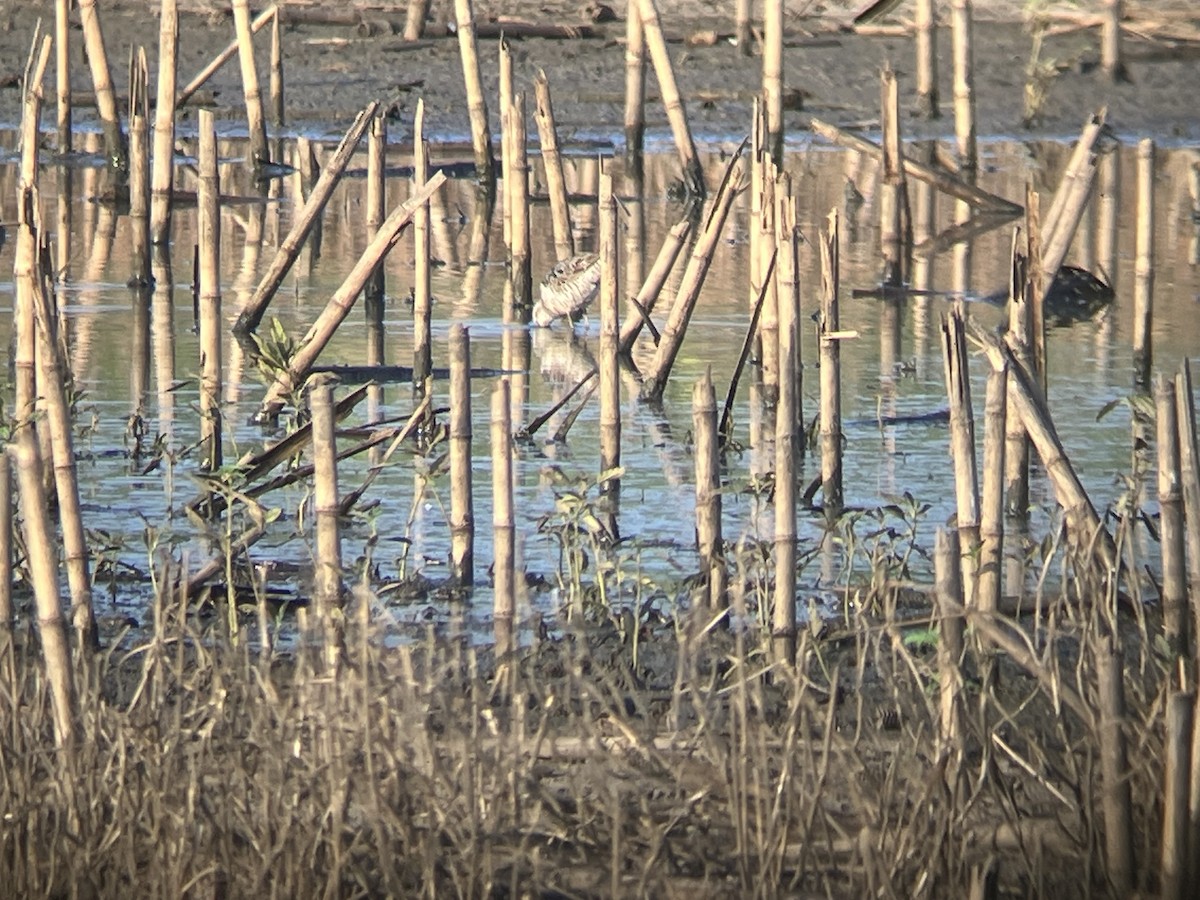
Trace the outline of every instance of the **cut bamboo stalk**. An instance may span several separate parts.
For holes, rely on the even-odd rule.
[[[513,81],[511,48],[507,41],[501,37],[498,49],[498,107],[501,129],[501,178],[503,182],[503,190],[501,195],[502,231],[504,245],[511,255],[512,249],[512,224],[513,184],[512,157],[514,152],[512,126],[513,112]]]
[[[752,0],[736,0],[735,9],[735,40],[740,56],[750,56],[753,49],[752,26]],[[763,0],[769,4],[772,0]]]
[[[820,362],[820,421],[822,494],[827,518],[831,521],[840,516],[844,502],[842,474],[842,447],[840,385],[839,300],[840,274],[838,213],[836,207],[829,212],[827,228],[820,238],[822,287],[820,315],[818,322],[818,338]]]
[[[621,466],[621,420],[620,401],[618,268],[619,264],[617,208],[613,190],[613,177],[608,170],[600,175],[599,223],[600,284],[599,289],[600,321],[599,361],[600,447],[600,472],[602,476],[611,475],[600,482],[600,490],[607,496],[619,493],[619,478],[613,475]]]
[[[158,246],[170,241],[170,218],[173,180],[178,38],[179,34],[177,0],[162,0],[160,23],[156,105],[153,146],[153,166],[151,188],[150,240]]]
[[[880,237],[884,265],[881,282],[885,286],[897,287],[903,283],[903,267],[901,258],[903,195],[903,157],[900,131],[898,86],[894,72],[886,66],[881,74],[881,99],[883,142],[883,164],[880,174],[879,203],[881,232]]]
[[[914,22],[916,53],[917,83],[917,103],[919,114],[926,118],[935,119],[940,117],[937,77],[937,50],[936,45],[937,25],[936,0],[917,0],[914,15]]]
[[[60,155],[70,153],[72,149],[72,99],[70,81],[70,22],[71,0],[55,0],[55,25],[54,42],[56,61],[57,131],[57,150]]]
[[[960,579],[962,554],[957,531],[938,527],[935,538],[935,595],[937,599],[939,616],[938,665],[940,696],[939,756],[951,756],[961,753],[962,741],[962,712],[959,698],[963,689],[961,666],[964,652],[963,587]]]
[[[726,603],[727,580],[722,531],[722,499],[720,487],[720,463],[715,392],[710,369],[694,384],[692,400],[693,430],[695,438],[695,508],[697,541],[702,575],[705,580],[707,603],[710,609],[721,609]]]
[[[491,398],[491,427],[494,553],[493,570],[494,597],[493,602],[493,617],[498,620],[512,620],[515,612],[515,525],[513,503],[512,435],[510,413],[511,408],[510,385],[505,377],[498,381]]]
[[[14,567],[14,488],[10,455],[6,452],[0,452],[0,658],[0,664],[4,664],[6,676],[10,674],[8,667],[10,659],[12,632],[15,621],[13,601]]]
[[[203,69],[185,86],[176,99],[176,108],[184,106],[222,66],[238,52],[238,40],[235,38]],[[255,35],[278,15],[277,6],[272,5],[253,20],[250,24],[250,32]]]
[[[624,355],[629,353],[648,317],[655,305],[681,251],[686,243],[691,230],[691,220],[685,219],[677,223],[669,232],[650,270],[636,296],[631,300],[623,321],[620,343],[620,352]]]
[[[280,373],[264,398],[259,418],[268,419],[277,414],[283,405],[283,399],[302,384],[309,371],[337,328],[349,313],[369,274],[396,242],[420,205],[445,182],[444,172],[438,171],[404,203],[396,207],[361,256],[307,333],[286,371]]]
[[[984,416],[982,493],[980,515],[980,548],[978,581],[975,605],[983,612],[993,612],[999,609],[1003,586],[1002,571],[1004,551],[1004,498],[1007,391],[1008,370],[1006,365],[1001,371],[992,370],[987,377]]]
[[[775,291],[777,302],[779,380],[775,416],[775,453],[774,532],[775,580],[772,621],[772,637],[791,644],[796,638],[796,498],[798,447],[800,441],[799,378],[799,306],[798,261],[794,236],[796,232],[796,203],[786,176],[781,176],[777,188]],[[788,663],[794,661],[794,651],[788,654]]]
[[[140,111],[130,114],[129,143],[129,179],[132,271],[132,284],[144,286],[150,284],[150,223],[149,216],[150,194],[150,147],[148,123],[146,118]]]
[[[1155,160],[1155,145],[1152,139],[1144,139],[1139,142],[1137,150],[1137,212],[1135,242],[1136,249],[1135,264],[1133,353],[1135,385],[1148,386],[1152,360],[1152,335],[1154,267],[1153,233],[1155,210],[1153,191]]]
[[[97,111],[100,117],[105,140],[105,150],[109,168],[121,169],[125,162],[125,149],[118,110],[110,73],[107,55],[95,0],[79,0],[80,20],[84,34],[85,52],[92,78],[96,99]]]
[[[705,193],[703,174],[687,120],[685,107],[676,82],[654,0],[638,0],[644,38],[658,81],[663,102],[679,156],[685,188],[693,195],[703,197]]]
[[[212,111],[201,110],[198,117],[199,135],[198,219],[199,261],[199,321],[201,368],[200,408],[201,420],[201,456],[208,471],[215,472],[222,466],[222,428],[220,404],[222,377],[220,259],[220,193],[216,137]]]
[[[647,377],[641,388],[640,397],[643,401],[659,402],[682,343],[685,332],[711,262],[712,255],[720,239],[724,224],[737,192],[737,185],[741,178],[742,166],[740,153],[732,159],[720,192],[715,200],[704,230],[696,242],[682,278]]]
[[[249,147],[247,157],[247,164],[254,172],[270,162],[270,157],[258,75],[254,57],[253,34],[250,25],[249,0],[232,0],[232,10],[237,42],[243,89],[243,99],[247,118]]]
[[[1042,231],[1048,241],[1058,230],[1059,222],[1068,199],[1074,191],[1076,183],[1081,178],[1088,178],[1089,157],[1094,151],[1095,145],[1104,127],[1107,113],[1106,108],[1100,108],[1085,123],[1080,135],[1075,144],[1048,212],[1042,217]]]
[[[638,0],[627,0],[625,60],[625,91],[624,122],[626,166],[635,174],[642,172],[645,126],[645,91],[647,56],[644,33],[642,28]]]
[[[432,311],[431,278],[432,262],[430,256],[431,239],[429,201],[425,201],[417,209],[413,218],[414,256],[414,283],[413,310],[414,324],[413,377],[414,395],[420,395],[432,373]],[[417,190],[429,180],[429,149],[424,137],[425,108],[423,100],[418,100],[414,124],[413,189]]]
[[[341,657],[342,639],[335,610],[341,607],[342,585],[342,558],[338,520],[339,506],[334,406],[331,384],[323,380],[312,385],[309,391],[309,403],[312,425],[313,491],[315,530],[314,588],[313,593],[314,611],[320,637],[324,670],[330,674],[336,672]]]
[[[1033,376],[1015,355],[1012,349],[991,335],[976,328],[973,332],[975,338],[983,347],[993,368],[998,369],[1008,366],[1010,377],[1008,388],[1010,406],[1019,416],[1053,486],[1057,502],[1062,506],[1075,546],[1093,552],[1104,567],[1106,578],[1116,571],[1117,557],[1112,537],[1104,527],[1065,452]]]
[[[457,586],[468,589],[474,585],[474,518],[472,461],[471,366],[469,330],[460,322],[451,324],[449,341],[450,385],[449,439],[451,495],[450,523],[452,576]]]
[[[957,306],[942,321],[944,372],[950,411],[950,449],[955,475],[957,524],[962,555],[962,589],[968,607],[977,604],[978,555],[980,532],[979,505],[979,491],[976,462],[975,431],[972,407],[965,326],[961,308]]]
[[[1157,491],[1160,510],[1160,520],[1162,568],[1162,590],[1161,603],[1164,633],[1168,646],[1174,654],[1186,658],[1188,650],[1187,593],[1186,562],[1184,544],[1184,515],[1180,466],[1180,439],[1174,379],[1159,375],[1154,381],[1154,396],[1156,411]]]
[[[546,189],[549,197],[557,260],[564,260],[575,254],[566,186],[558,144],[555,119],[548,80],[544,70],[540,70],[535,80],[536,104],[536,118],[546,183]]]
[[[287,235],[281,243],[275,256],[255,291],[242,309],[234,326],[234,333],[246,334],[255,330],[261,321],[267,307],[299,253],[300,249],[322,213],[327,202],[353,154],[363,134],[371,124],[378,109],[378,102],[374,101],[360,112],[333,155],[327,162]]]
[[[1165,747],[1163,821],[1162,827],[1161,874],[1162,884],[1160,896],[1165,900],[1183,900],[1194,895],[1195,883],[1188,880],[1188,842],[1189,818],[1188,806],[1190,767],[1190,744],[1193,727],[1194,693],[1181,691],[1171,694],[1167,701]]]
[[[1097,264],[1104,279],[1111,285],[1116,286],[1118,282],[1120,199],[1121,184],[1120,165],[1121,152],[1115,151],[1101,155],[1099,164],[1097,191],[1098,195],[1097,222]]]
[[[429,12],[430,0],[409,0],[406,12],[406,16],[403,34],[404,40],[411,42],[420,40],[424,32],[425,22]]]
[[[1115,896],[1129,896],[1135,883],[1131,784],[1129,776],[1126,734],[1124,730],[1126,713],[1123,680],[1123,656],[1116,640],[1112,635],[1103,635],[1098,642],[1096,661],[1100,718],[1099,733],[1106,860],[1109,884]]]
[[[764,0],[763,39],[763,62],[762,91],[766,122],[766,150],[776,166],[782,166],[784,138],[783,121],[783,93],[784,89],[783,66],[783,0]]]
[[[940,191],[970,204],[980,211],[992,211],[1018,215],[1023,211],[1021,206],[994,195],[943,172],[907,157],[902,161],[905,174],[931,184]],[[809,126],[815,133],[840,146],[855,150],[877,160],[882,160],[883,149],[867,140],[840,129],[814,117]]]
[[[507,192],[510,198],[512,219],[512,233],[511,274],[513,289],[513,301],[518,310],[527,310],[532,307],[531,240],[529,209],[529,176],[527,150],[527,137],[524,94],[514,97],[511,111],[512,159],[511,181],[506,178],[510,174],[505,171]]]
[[[276,14],[272,19],[269,80],[269,91],[273,124],[277,130],[282,130],[285,124],[285,111],[283,57],[280,18]]]
[[[37,631],[51,695],[56,742],[61,749],[71,744],[77,712],[77,704],[69,646],[60,600],[57,573],[57,556],[47,499],[44,493],[36,436],[30,428],[19,428],[7,451],[16,471],[26,554],[26,565],[33,591],[37,622]]]
[[[977,166],[973,57],[972,14],[971,0],[951,0],[951,17],[954,103],[956,144],[959,170],[963,172],[974,172]]]
[[[496,178],[487,108],[482,83],[471,0],[454,0],[457,33],[463,68],[478,183],[487,186],[493,185]]]
[[[1101,69],[1114,82],[1128,80],[1122,56],[1121,39],[1121,22],[1123,15],[1123,0],[1104,0],[1102,11],[1101,40]]]
[[[386,165],[387,117],[376,113],[371,119],[368,147],[366,203],[367,240],[374,239],[386,215]],[[364,299],[369,319],[373,318],[373,310],[384,303],[386,288],[385,266],[380,265],[371,273],[364,291]],[[423,112],[423,100],[418,100],[418,109]],[[414,139],[414,162],[417,144]]]

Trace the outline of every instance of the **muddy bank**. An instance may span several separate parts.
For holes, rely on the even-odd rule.
[[[978,125],[980,135],[1073,135],[1090,110],[1107,104],[1110,122],[1120,133],[1189,141],[1200,137],[1192,91],[1200,79],[1200,45],[1129,36],[1129,82],[1114,85],[1091,67],[1099,56],[1096,34],[1080,31],[1047,39],[1040,59],[1053,67],[1042,112],[1030,133],[1024,126],[1024,91],[1032,41],[1018,2],[978,3],[975,51]],[[357,111],[374,98],[393,104],[396,116],[392,140],[402,140],[419,97],[426,101],[430,133],[443,141],[466,137],[467,119],[458,46],[454,38],[433,38],[414,47],[391,33],[364,34],[365,28],[291,23],[283,33],[288,134],[338,134]],[[791,135],[804,135],[811,114],[837,122],[872,122],[878,113],[878,69],[889,62],[900,73],[903,102],[914,112],[913,46],[907,38],[857,35],[846,30],[851,3],[795,2],[787,8],[786,87],[802,92],[801,108],[786,113]],[[620,143],[623,94],[624,22],[592,24],[593,37],[575,40],[526,39],[513,42],[517,88],[528,90],[539,67],[547,71],[565,140]],[[697,139],[708,143],[741,136],[749,127],[749,101],[758,88],[762,63],[722,38],[711,46],[672,45],[672,58]],[[128,53],[143,44],[154,63],[158,23],[142,3],[104,4],[101,14],[115,82],[123,91]],[[232,38],[232,21],[218,10],[201,16],[195,3],[181,19],[180,83],[189,79]],[[0,6],[0,41],[9,75],[19,75],[37,17],[52,23],[52,3]],[[707,29],[728,35],[733,26],[729,15],[717,17],[713,6],[684,0],[662,6],[667,35],[680,38]],[[480,22],[505,14],[536,23],[581,23],[585,14],[580,5],[495,3],[478,6]],[[910,115],[904,124],[909,137],[951,135],[950,32],[940,30],[943,118],[931,122]],[[210,84],[222,128],[235,133],[243,122],[237,62],[221,70]],[[79,31],[72,31],[73,89],[91,90]],[[482,41],[483,78],[490,94],[496,94],[496,40]],[[0,91],[0,122],[14,124],[19,116],[19,88]],[[661,106],[649,104],[651,140],[670,141]],[[433,4],[430,30],[440,30],[452,12],[449,4]],[[403,21],[403,3],[376,14],[383,21]],[[80,110],[77,119],[84,128],[96,121],[92,110]],[[266,72],[268,39],[261,36],[260,72]],[[1180,20],[1173,32],[1184,34],[1197,28]],[[1155,4],[1158,12],[1177,4]],[[652,76],[649,91],[657,96]]]

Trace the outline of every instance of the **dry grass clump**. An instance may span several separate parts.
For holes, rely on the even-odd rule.
[[[229,637],[224,615],[204,620],[170,597],[159,597],[150,634],[126,638],[77,668],[81,711],[74,745],[56,751],[50,703],[34,642],[23,635],[5,649],[0,740],[0,878],[10,896],[395,896],[399,897],[852,896],[957,897],[992,880],[1004,894],[1067,897],[1105,891],[1093,658],[1107,603],[1073,578],[1061,603],[1042,598],[1041,612],[1018,629],[994,618],[968,634],[957,701],[961,737],[951,741],[942,733],[936,624],[928,614],[897,606],[903,593],[879,576],[855,593],[846,627],[802,634],[795,669],[776,664],[754,634],[698,612],[577,616],[554,635],[541,627],[509,658],[432,636],[414,645],[389,646],[376,626],[347,625],[346,650],[335,674],[321,674],[318,648],[283,652]],[[1153,860],[1161,768],[1163,667],[1149,651],[1127,652],[1130,762],[1139,858]],[[753,613],[764,557],[745,552],[740,559],[735,611]],[[987,628],[1008,636],[1020,649],[996,655]],[[1149,631],[1133,622],[1120,629],[1147,649]]]

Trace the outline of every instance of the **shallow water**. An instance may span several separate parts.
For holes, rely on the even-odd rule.
[[[43,218],[55,232],[61,302],[69,322],[72,367],[81,390],[77,443],[86,526],[105,537],[98,559],[117,564],[118,580],[98,573],[97,612],[143,617],[150,560],[170,546],[196,564],[214,550],[181,511],[196,491],[194,454],[143,474],[147,459],[131,460],[130,416],[141,416],[149,443],[157,436],[176,455],[196,442],[198,350],[191,295],[195,208],[176,209],[170,258],[156,258],[156,289],[143,301],[125,284],[131,273],[129,219],[94,201],[105,185],[101,169],[50,165],[42,171]],[[940,298],[913,299],[899,306],[850,297],[850,288],[873,286],[880,272],[872,163],[840,151],[805,145],[787,155],[805,236],[813,237],[832,205],[843,209],[842,327],[860,334],[842,345],[846,500],[849,507],[876,508],[908,493],[931,506],[921,521],[917,542],[926,549],[954,509],[947,429],[937,424],[880,425],[879,417],[923,415],[946,407],[939,332]],[[735,206],[660,410],[639,403],[625,380],[623,429],[619,564],[670,594],[698,567],[694,552],[690,401],[693,382],[711,366],[720,404],[742,343],[750,306],[747,271],[748,193]],[[1132,146],[1119,151],[1120,182],[1111,241],[1097,200],[1067,260],[1116,277],[1117,302],[1103,319],[1051,332],[1048,346],[1050,399],[1060,436],[1098,508],[1118,498],[1131,463],[1130,417],[1124,407],[1097,421],[1101,408],[1133,390],[1131,347],[1135,184]],[[451,180],[434,210],[434,365],[445,366],[448,329],[454,320],[469,322],[474,366],[499,369],[528,353],[529,372],[514,379],[513,421],[527,424],[591,368],[598,322],[572,336],[564,327],[533,333],[504,321],[505,272],[499,213],[489,223],[485,264],[472,264],[482,222],[472,182]],[[372,583],[399,623],[448,623],[482,634],[491,598],[485,583],[467,610],[429,597],[403,602],[387,590],[403,576],[447,577],[449,490],[444,476],[429,482],[403,449],[365,497],[374,507],[348,524],[343,553],[349,568],[374,534]],[[1200,349],[1200,235],[1194,194],[1195,151],[1160,150],[1156,192],[1154,361],[1166,372]],[[554,513],[556,491],[597,474],[598,407],[591,402],[561,444],[546,444],[562,413],[521,449],[516,466],[519,556],[526,570],[554,583],[559,554],[552,537],[538,532],[539,521]],[[269,310],[298,339],[366,245],[364,180],[351,177],[339,187],[324,215],[318,251],[310,248],[296,264]],[[296,210],[298,178],[273,182],[268,200],[223,206],[221,256],[224,315],[231,322],[267,267]],[[641,198],[621,178],[623,279],[647,269],[682,208],[666,198],[674,156],[651,156]],[[772,538],[771,506],[745,489],[771,456],[749,432],[757,414],[747,373],[735,408],[736,438],[745,450],[728,458],[725,539]],[[1068,146],[985,143],[981,187],[1019,199],[1028,177],[1043,191],[1056,183]],[[234,341],[227,337],[225,352],[225,460],[232,461],[270,436],[250,422],[264,388]],[[954,250],[932,258],[928,287],[983,295],[1006,283],[1011,224],[974,240],[961,284],[956,282]],[[412,241],[402,240],[387,262],[386,362],[411,365]],[[480,582],[492,555],[487,409],[494,378],[474,382],[476,561]],[[311,521],[296,514],[304,493],[292,488],[265,498],[285,513],[250,557],[307,566]],[[810,317],[819,280],[814,245],[801,250],[805,418],[816,415],[816,347]],[[360,305],[344,324],[321,363],[365,363],[368,328]],[[547,205],[533,207],[534,272],[545,272],[555,260]],[[222,142],[222,192],[251,197],[236,143]],[[595,194],[597,162],[581,155],[567,161],[570,190]],[[413,405],[410,385],[385,387],[379,415],[406,417]],[[577,249],[594,247],[595,208],[583,203],[573,207]],[[14,222],[15,166],[0,169],[3,221]],[[815,546],[824,528],[818,513],[800,513],[802,550]],[[365,459],[341,467],[341,490],[353,490],[367,470]],[[562,599],[554,589],[529,592],[527,603],[551,613]],[[851,176],[865,200],[856,211],[846,210],[843,186]],[[982,409],[984,365],[971,360],[976,413]],[[975,303],[969,313],[989,328],[1000,321],[1000,311]],[[1048,483],[1036,476],[1032,496],[1042,509],[1053,505]],[[720,178],[720,147],[704,154],[710,186]],[[801,577],[807,595],[826,595],[816,567]],[[939,228],[954,221],[953,202],[941,198],[935,213]],[[408,196],[406,179],[389,181],[389,207]],[[820,472],[811,453],[802,467],[804,484]],[[12,311],[12,283],[0,285],[0,306]],[[0,269],[11,271],[12,240],[0,250]],[[644,335],[634,355],[644,365],[652,348]],[[0,338],[8,345],[11,315],[0,320]],[[917,557],[913,575],[926,578],[928,565]],[[345,425],[367,421],[365,403]],[[446,382],[437,383],[438,404],[445,405]],[[176,185],[195,187],[185,169]],[[408,162],[392,147],[391,165]]]

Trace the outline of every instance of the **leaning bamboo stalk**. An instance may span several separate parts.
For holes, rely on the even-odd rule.
[[[1077,546],[1083,548],[1092,547],[1109,574],[1116,571],[1116,550],[1111,536],[1104,527],[1063,448],[1033,376],[1018,359],[1011,348],[977,328],[972,330],[976,340],[982,345],[993,368],[999,369],[1007,365],[1010,373],[1009,402],[1019,416],[1051,482],[1058,504],[1063,507],[1068,524]]]
[[[696,196],[704,196],[703,173],[698,159],[694,142],[687,122],[686,111],[675,78],[654,0],[638,0],[644,37],[660,88],[660,92],[679,156],[685,187]]]
[[[788,179],[782,175],[777,189],[776,240],[776,265],[775,269],[778,336],[778,386],[775,416],[775,462],[774,527],[775,585],[773,598],[772,637],[793,642],[796,635],[796,497],[798,446],[800,439],[799,389],[798,261],[794,236],[796,229],[796,200],[790,194]]]
[[[35,315],[38,332],[38,386],[45,405],[43,425],[48,431],[51,447],[52,480],[56,490],[59,522],[62,530],[63,563],[67,576],[72,622],[78,647],[90,650],[98,648],[98,637],[93,606],[87,537],[83,522],[73,442],[73,425],[65,374],[69,370],[57,326],[57,315],[44,279],[39,279],[34,294]]]
[[[968,605],[976,604],[978,548],[980,532],[979,521],[979,491],[976,462],[975,433],[971,396],[966,335],[962,310],[956,307],[942,321],[944,374],[950,411],[950,448],[955,478],[957,519],[962,555],[962,581],[964,596]]]
[[[1130,896],[1135,880],[1133,843],[1132,797],[1128,763],[1127,740],[1124,728],[1126,713],[1123,680],[1123,657],[1115,635],[1103,635],[1096,650],[1099,716],[1099,736],[1106,861],[1109,881],[1115,896]]]
[[[427,381],[432,373],[432,312],[430,247],[431,243],[429,201],[418,205],[413,219],[414,258],[413,316],[414,322],[413,347],[413,390],[418,393],[425,390]],[[424,136],[425,109],[423,100],[419,100],[414,120],[413,189],[419,189],[429,178],[429,148]]]
[[[384,223],[375,239],[368,246],[309,330],[287,369],[279,374],[264,398],[260,415],[266,419],[277,413],[283,404],[283,398],[300,385],[337,328],[349,313],[369,274],[398,239],[401,232],[409,224],[417,208],[444,183],[446,175],[439,171],[404,203],[398,206]]]
[[[57,132],[57,150],[60,155],[72,152],[72,117],[70,75],[70,22],[71,0],[55,0],[55,28],[54,41],[56,60]]]
[[[182,89],[176,99],[176,108],[184,106],[222,66],[238,52],[239,41],[235,38],[203,69]],[[278,6],[272,5],[254,19],[250,24],[250,33],[255,34],[272,21],[278,14]]]
[[[993,612],[999,609],[1002,592],[1002,572],[1004,544],[1004,498],[1007,391],[1008,370],[1006,365],[1000,371],[992,370],[987,379],[984,414],[982,494],[980,512],[980,549],[977,590],[975,605],[982,611]]]
[[[281,243],[275,256],[252,296],[247,300],[234,326],[234,333],[244,334],[254,331],[261,321],[267,307],[299,253],[306,239],[318,220],[335,187],[351,158],[363,134],[371,124],[379,106],[378,101],[373,101],[357,117],[334,153],[327,162],[303,207],[297,215],[291,229]]]
[[[233,17],[237,40],[243,90],[243,99],[247,120],[249,143],[247,163],[254,170],[270,162],[270,158],[260,86],[254,56],[253,33],[250,27],[249,0],[232,0]]]
[[[179,34],[177,0],[162,0],[160,24],[156,106],[153,145],[153,168],[151,180],[150,240],[157,245],[166,244],[170,238],[170,214],[174,165],[174,150],[178,40]]]
[[[202,457],[208,470],[215,473],[222,464],[222,435],[220,403],[222,372],[221,334],[222,330],[220,276],[220,193],[216,135],[211,111],[201,110],[198,117],[199,135],[198,221],[197,226],[199,245],[199,319],[201,370],[200,404]]]
[[[940,693],[939,755],[953,755],[962,749],[962,713],[960,697],[963,689],[961,666],[964,652],[963,587],[961,580],[961,563],[962,553],[957,530],[940,528],[936,531],[934,560],[935,574],[935,591],[938,613],[938,666]]]
[[[783,0],[764,0],[763,39],[762,93],[766,120],[766,150],[776,166],[782,166],[784,137],[783,128]]]
[[[1162,887],[1160,896],[1165,900],[1183,900],[1195,896],[1195,882],[1188,879],[1189,849],[1188,845],[1189,817],[1188,804],[1190,769],[1190,742],[1193,729],[1194,695],[1191,691],[1172,693],[1167,700],[1166,721],[1161,864]]]
[[[47,500],[44,491],[36,437],[30,428],[20,428],[7,452],[16,470],[26,555],[26,565],[33,591],[38,635],[51,694],[56,741],[60,748],[71,744],[77,711],[77,704],[69,646],[60,600],[57,576],[57,556]]]
[[[840,515],[843,505],[840,363],[839,287],[840,277],[838,213],[836,207],[829,212],[827,228],[820,238],[822,287],[818,332],[820,367],[820,425],[822,488],[826,515],[831,520]]]
[[[322,642],[322,655],[325,671],[330,674],[336,672],[341,653],[340,629],[335,623],[334,609],[339,607],[342,590],[342,557],[338,519],[339,509],[336,438],[335,434],[336,420],[333,410],[332,386],[327,380],[313,385],[309,394],[312,428],[313,488],[315,531],[314,584],[313,598],[318,629]]]
[[[1044,227],[1039,230],[1042,237],[1042,255],[1038,273],[1042,279],[1043,287],[1041,293],[1043,303],[1053,284],[1056,275],[1065,259],[1079,224],[1086,210],[1096,170],[1097,156],[1093,153],[1088,153],[1076,177],[1072,182],[1061,212],[1052,231]]]
[[[557,259],[564,260],[575,254],[574,243],[561,156],[558,145],[556,125],[548,80],[544,70],[539,70],[535,79],[536,119],[547,190],[549,198]]]
[[[365,215],[368,241],[374,238],[386,216],[386,167],[387,117],[377,114],[372,116],[368,144],[366,203]],[[369,310],[382,307],[386,291],[385,267],[380,265],[372,272],[364,291],[364,299]],[[423,114],[423,100],[418,100],[418,108]],[[414,163],[416,154],[416,144],[414,140]],[[423,178],[419,183],[425,183]]]
[[[639,12],[639,0],[627,0],[625,58],[625,93],[624,116],[625,152],[627,166],[635,173],[641,173],[644,144],[645,120],[645,86],[647,65],[645,40]]]
[[[1019,214],[1023,211],[1021,206],[987,192],[951,175],[905,156],[903,163],[904,173],[932,185],[940,191],[970,204],[978,210],[983,211]],[[857,151],[877,160],[882,160],[883,149],[872,142],[815,118],[810,123],[810,127],[815,133],[836,144]]]
[[[920,115],[931,120],[940,116],[937,80],[937,56],[936,41],[937,29],[936,0],[917,0],[914,16],[916,55],[917,104]]]
[[[620,343],[621,354],[628,354],[645,323],[645,318],[653,309],[684,245],[691,230],[691,223],[688,218],[676,223],[669,232],[652,266],[636,296],[632,298],[623,321]]]
[[[599,370],[600,438],[600,471],[602,475],[614,473],[621,465],[621,429],[619,352],[618,231],[617,208],[613,190],[613,177],[609,171],[600,174],[599,197],[599,245],[600,267],[599,302],[600,310]],[[620,488],[617,477],[607,477],[599,484],[604,494],[613,494]]]
[[[1139,142],[1137,150],[1137,212],[1135,242],[1134,322],[1133,347],[1135,382],[1140,385],[1148,385],[1152,359],[1152,335],[1154,267],[1154,251],[1153,232],[1155,212],[1153,189],[1155,161],[1155,146],[1153,140],[1147,138]]]
[[[666,384],[682,343],[687,326],[711,262],[712,255],[719,241],[728,214],[737,193],[736,186],[741,177],[742,166],[740,156],[735,158],[722,189],[715,201],[705,228],[696,243],[681,281],[647,377],[641,388],[640,399],[655,402],[661,400]]]
[[[491,427],[494,549],[493,575],[494,585],[493,613],[494,619],[512,621],[515,611],[515,525],[513,503],[513,480],[510,385],[507,379],[503,378],[498,381],[491,398]]]
[[[707,605],[713,610],[724,606],[727,587],[727,572],[725,564],[722,531],[722,500],[720,486],[720,463],[715,392],[710,369],[694,384],[692,400],[693,432],[695,439],[695,501],[696,533],[702,574],[705,579]]]
[[[1056,233],[1066,202],[1073,192],[1075,183],[1081,178],[1088,178],[1089,155],[1093,153],[1097,141],[1104,127],[1107,114],[1106,108],[1100,108],[1085,123],[1080,135],[1073,148],[1072,153],[1065,168],[1049,210],[1042,219],[1042,230],[1048,241]]]
[[[79,0],[80,19],[84,35],[85,51],[92,77],[98,113],[100,117],[105,138],[105,149],[109,167],[120,168],[125,159],[125,150],[120,121],[101,27],[95,0]]]
[[[951,0],[951,17],[955,127],[957,154],[960,171],[974,172],[977,167],[973,58],[972,9],[971,0]]]
[[[453,578],[458,587],[470,588],[474,583],[474,517],[472,471],[471,361],[469,332],[461,322],[451,324],[449,358],[450,369],[449,456],[451,491],[450,527],[451,535],[451,569]]]
[[[455,0],[454,5],[458,39],[463,68],[477,179],[482,185],[493,185],[495,178],[494,163],[488,114],[482,81],[477,49],[476,35],[471,0]]]
[[[524,94],[514,96],[511,111],[511,180],[505,171],[507,192],[511,205],[511,237],[512,241],[511,270],[513,289],[513,301],[517,309],[528,309],[532,304],[531,238],[529,208],[529,176],[527,146],[527,134]]]
[[[23,110],[20,140],[21,159],[19,171],[17,217],[17,235],[13,268],[14,290],[14,417],[19,430],[35,430],[37,346],[35,311],[39,277],[37,263],[40,226],[38,191],[38,157],[40,134],[40,118],[43,96],[42,84],[51,49],[51,38],[45,35],[39,48],[35,42],[25,69]]]
[[[1187,656],[1188,643],[1186,558],[1184,546],[1184,515],[1180,466],[1180,439],[1174,379],[1159,375],[1154,381],[1154,396],[1156,411],[1157,492],[1160,509],[1160,520],[1162,568],[1162,589],[1161,603],[1164,633],[1168,646],[1175,655]]]

